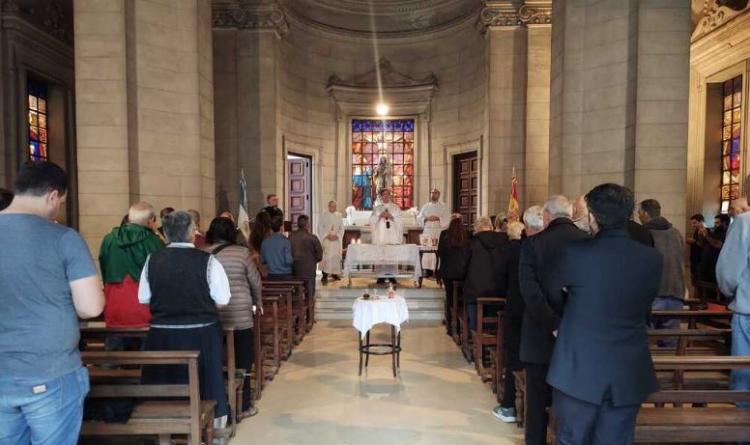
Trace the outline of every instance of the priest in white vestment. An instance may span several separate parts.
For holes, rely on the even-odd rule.
[[[423,227],[422,238],[424,243],[436,246],[441,232],[447,228],[450,222],[450,213],[445,204],[440,201],[441,192],[437,189],[433,188],[430,195],[430,201],[423,206],[420,211],[417,218],[419,224]],[[422,268],[428,270],[435,271],[437,264],[437,256],[433,253],[424,253],[422,260]]]
[[[328,209],[320,215],[318,226],[318,233],[323,249],[323,258],[320,263],[320,267],[322,272],[322,283],[326,283],[330,274],[334,280],[339,280],[341,275],[342,249],[342,244],[344,232],[344,226],[342,214],[337,211],[337,203],[333,200],[328,203]]]
[[[380,194],[380,204],[374,207],[370,219],[370,225],[372,233],[372,243],[376,245],[394,245],[403,243],[403,225],[401,217],[401,209],[391,201],[391,191],[388,189],[383,189]],[[385,277],[389,277],[391,282],[395,282],[394,276],[397,272],[397,266],[376,266],[376,272],[379,284],[385,281]]]
[[[401,216],[401,209],[391,201],[391,191],[385,188],[380,195],[380,204],[375,206],[370,217],[370,225],[372,232],[372,243],[376,245],[391,245],[403,243],[403,226]]]

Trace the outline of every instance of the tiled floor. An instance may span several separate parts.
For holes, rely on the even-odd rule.
[[[442,444],[522,444],[522,431],[513,425],[504,424],[489,414],[496,401],[489,387],[482,383],[439,323],[407,323],[402,332],[401,376],[397,379],[392,378],[389,356],[371,357],[369,370],[358,378],[357,371],[356,333],[348,322],[318,322],[266,390],[259,404],[260,414],[241,423],[232,444],[282,444],[327,445],[350,444],[354,445],[383,444],[435,445]],[[385,334],[385,326],[377,326],[375,332]]]

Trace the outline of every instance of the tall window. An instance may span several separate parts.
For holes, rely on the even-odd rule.
[[[414,166],[414,120],[408,119],[397,120],[352,120],[352,205],[359,210],[371,210],[376,198],[376,177],[381,157],[386,157],[390,165],[392,173],[392,182],[391,186],[394,203],[405,209],[413,207]]]
[[[727,213],[731,200],[739,198],[740,178],[741,154],[740,146],[741,126],[742,76],[738,76],[723,83],[723,115],[722,134],[721,193],[721,213]]]
[[[29,81],[28,86],[28,112],[29,134],[29,159],[34,160],[48,160],[48,119],[47,86],[41,83]]]

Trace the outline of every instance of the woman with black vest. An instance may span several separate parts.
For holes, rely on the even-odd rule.
[[[230,289],[228,279],[223,267],[211,254],[195,248],[193,220],[187,212],[178,211],[165,216],[163,223],[164,232],[168,242],[167,248],[150,255],[144,266],[139,284],[139,301],[150,306],[152,316],[150,329],[146,341],[146,350],[200,350],[199,362],[200,390],[201,400],[216,400],[215,427],[220,428],[225,426],[228,413],[228,401],[222,373],[222,332],[217,308],[227,305],[230,299]],[[159,366],[153,365],[143,368],[142,381],[146,384],[186,384],[188,379],[186,366],[169,365]]]

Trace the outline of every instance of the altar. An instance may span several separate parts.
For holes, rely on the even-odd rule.
[[[398,272],[388,277],[395,277],[413,278],[418,285],[422,276],[420,248],[417,244],[384,245],[362,244],[350,244],[347,248],[342,275],[348,279],[348,285],[351,286],[351,277],[356,276],[375,276],[375,266],[396,266]]]

